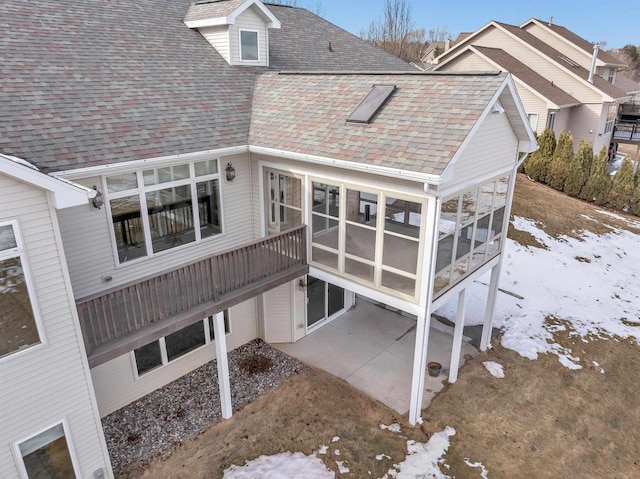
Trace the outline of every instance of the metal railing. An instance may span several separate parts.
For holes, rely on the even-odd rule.
[[[640,124],[634,121],[630,122],[623,121],[619,121],[615,126],[613,133],[613,140],[623,140],[636,142],[640,142]]]

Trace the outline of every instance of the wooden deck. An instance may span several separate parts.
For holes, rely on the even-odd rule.
[[[77,307],[90,366],[94,367],[195,322],[276,287],[309,272],[306,254],[306,225],[277,234],[178,268],[97,294],[77,301]]]

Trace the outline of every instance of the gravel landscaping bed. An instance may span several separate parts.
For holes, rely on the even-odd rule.
[[[169,455],[174,448],[186,440],[195,437],[221,418],[216,361],[213,360],[190,373],[103,418],[102,423],[114,472],[118,476],[130,471],[143,469],[152,459]],[[295,359],[271,347],[260,340],[255,340],[229,352],[228,357],[232,402],[234,412],[254,400],[260,395],[275,387],[288,377],[303,370],[305,366]]]

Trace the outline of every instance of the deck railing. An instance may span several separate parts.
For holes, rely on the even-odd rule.
[[[618,140],[634,142],[640,142],[640,123],[633,121],[628,122],[624,121],[619,121],[615,126],[613,134],[613,139]]]
[[[306,226],[300,226],[270,237],[265,238],[184,266],[82,299],[77,302],[77,308],[88,354],[90,358],[94,349],[137,332],[150,325],[206,307],[210,309],[234,296],[241,302],[241,296],[270,289],[269,283],[283,278],[288,272],[300,272],[300,268],[307,266],[306,249]]]

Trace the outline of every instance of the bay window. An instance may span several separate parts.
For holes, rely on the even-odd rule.
[[[119,262],[124,263],[139,258],[149,256],[183,245],[196,242],[222,233],[222,226],[220,200],[220,177],[218,160],[207,160],[198,162],[151,169],[129,173],[113,175],[106,178],[106,187],[112,221],[113,231]]]

